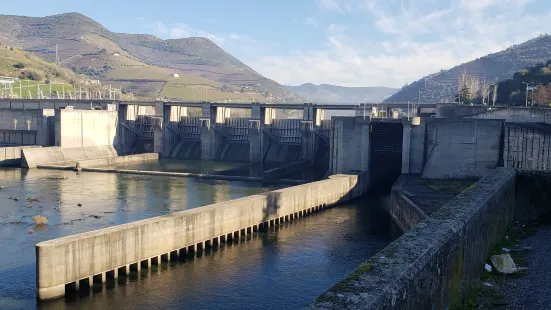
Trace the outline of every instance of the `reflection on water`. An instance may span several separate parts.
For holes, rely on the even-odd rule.
[[[141,275],[133,274],[128,278],[121,277],[116,283],[108,282],[104,288],[97,286],[93,296],[68,296],[64,299],[40,303],[39,309],[150,309],[294,309],[306,305],[349,273],[361,262],[393,240],[396,228],[379,206],[389,203],[388,198],[370,197],[321,212],[270,231],[255,234],[237,244],[227,245],[184,263],[173,262],[160,268],[145,269]],[[76,173],[67,171],[5,169],[0,171],[3,188],[0,194],[0,309],[31,309],[37,307],[35,291],[35,262],[34,245],[41,241],[200,206],[212,203],[254,194],[271,189],[255,183],[210,181],[199,181],[192,179],[100,173]],[[43,229],[35,228],[31,218],[37,214],[46,215],[49,225]],[[31,203],[25,200],[32,195],[41,201]],[[19,202],[8,198],[18,196]],[[61,179],[51,179],[52,175]]]
[[[272,169],[283,166],[290,163],[258,163],[254,164],[248,163],[218,162],[194,160],[157,159],[151,160],[118,164],[109,166],[109,168],[114,169],[139,170],[150,171],[181,172],[203,174],[254,177],[263,177],[263,172]],[[314,181],[312,180],[319,180],[323,178],[327,169],[325,166],[321,168],[312,166],[305,169],[299,169],[291,174],[284,177],[286,179]]]
[[[274,188],[255,183],[216,181],[202,181],[189,178],[178,178],[101,173],[76,173],[68,171],[8,169],[0,169],[0,208],[0,309],[27,309],[35,304],[35,256],[34,245],[39,242],[64,236],[142,219],[260,193]],[[32,217],[43,214],[49,220],[46,227],[35,227]],[[33,196],[40,200],[31,202],[26,199]]]
[[[133,273],[130,278],[107,284],[104,288],[99,287],[91,296],[68,296],[64,299],[39,304],[41,309],[207,309],[297,309],[306,306],[320,294],[344,278],[362,262],[393,240],[396,230],[385,213],[378,208],[382,203],[388,203],[388,199],[366,198],[347,205],[339,206],[269,231],[255,234],[234,244],[209,252],[198,258],[144,270],[140,275]]]
[[[243,168],[251,164],[246,163],[220,162],[193,160],[155,159],[156,160],[151,160],[118,164],[110,166],[110,168],[117,169],[140,170],[171,172],[181,172],[201,174],[219,174],[225,171],[230,171]]]

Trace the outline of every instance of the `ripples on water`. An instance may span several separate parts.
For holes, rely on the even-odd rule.
[[[108,288],[97,288],[93,296],[67,296],[67,298],[38,304],[39,309],[134,309],[138,308],[187,309],[292,309],[306,305],[318,295],[343,278],[361,262],[389,243],[396,235],[389,219],[379,208],[389,198],[366,198],[285,225],[277,229],[256,234],[234,245],[228,245],[186,262],[145,269],[141,275],[133,274],[127,280],[123,277],[115,283],[107,283]],[[2,169],[0,175],[4,188],[0,192],[0,303],[0,309],[36,309],[34,245],[41,241],[92,230],[259,193],[273,189],[254,183],[211,181],[201,181],[185,178],[98,173],[79,173],[61,171]],[[50,223],[43,229],[36,228],[31,220],[34,215],[45,215]],[[41,201],[31,203],[25,200],[32,195]],[[66,177],[66,179],[48,179],[53,176]],[[8,198],[18,196],[19,202]],[[10,224],[18,220],[21,224]]]

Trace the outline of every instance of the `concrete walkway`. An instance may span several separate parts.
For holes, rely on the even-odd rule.
[[[508,309],[529,309],[533,310],[544,309],[551,309],[551,266],[550,262],[551,250],[551,226],[540,228],[536,234],[520,242],[518,247],[531,247],[532,249],[527,253],[526,262],[526,266],[521,266],[528,268],[527,275],[508,281],[505,291],[505,295],[509,300]]]

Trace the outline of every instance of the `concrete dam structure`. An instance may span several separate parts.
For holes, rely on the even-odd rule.
[[[278,181],[307,166],[322,171],[322,180],[137,221],[38,243],[36,247],[37,294],[40,300],[62,297],[67,291],[84,290],[97,283],[185,256],[199,253],[241,236],[251,235],[260,230],[285,223],[362,196],[369,190],[388,190],[400,176],[415,176],[428,180],[465,179],[479,180],[476,187],[433,214],[426,213],[404,195],[393,196],[389,213],[406,235],[375,258],[391,257],[391,252],[406,256],[408,244],[429,251],[430,256],[410,257],[413,263],[422,263],[422,270],[443,265],[443,276],[452,276],[450,269],[466,257],[478,264],[510,221],[516,172],[511,169],[551,170],[550,130],[546,121],[547,109],[508,112],[502,109],[494,110],[459,107],[452,118],[418,117],[423,109],[416,107],[410,117],[403,117],[395,110],[386,110],[393,118],[375,118],[365,114],[362,105],[341,106],[261,104],[182,103],[166,102],[143,103],[115,102],[87,105],[59,108],[56,102],[37,103],[25,102],[25,109],[0,109],[9,119],[21,112],[23,123],[28,124],[27,138],[18,138],[14,144],[25,146],[20,149],[5,149],[6,159],[30,168],[67,169],[89,172],[147,174],[162,176],[193,176],[187,173],[116,169],[110,165],[166,158],[238,162],[264,165],[260,174],[241,177],[243,181]],[[431,301],[443,305],[458,300],[456,296],[431,299],[434,293],[413,298],[414,292],[402,287],[390,289],[396,297],[395,301],[377,295],[370,285],[376,303],[366,303],[387,309],[421,307]],[[315,306],[337,309],[343,305],[336,289],[328,292]],[[492,224],[495,229],[488,230],[483,244],[461,238]],[[329,120],[323,119],[324,110],[352,110],[356,116],[334,116]],[[465,263],[461,266],[464,279],[471,279],[479,275],[473,266]],[[499,215],[493,223],[486,215],[479,221],[465,214],[485,214]],[[296,111],[292,118],[277,118],[276,110]],[[401,269],[389,269],[388,273],[373,273],[374,278],[399,274]],[[449,113],[449,105],[434,106],[436,114]],[[344,295],[363,302],[364,291]],[[19,128],[7,129],[9,135],[18,134]],[[468,206],[468,210],[456,211],[453,206]],[[232,118],[232,110],[247,110]],[[434,235],[440,239],[434,244],[427,236]],[[356,281],[357,271],[345,282]],[[443,246],[449,256],[439,256]],[[404,277],[405,284],[416,280]],[[392,263],[402,266],[402,258]],[[499,213],[501,206],[506,206],[506,212]],[[235,176],[223,176],[229,181]],[[6,155],[15,152],[21,156]]]

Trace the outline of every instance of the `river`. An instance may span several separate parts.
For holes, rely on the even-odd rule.
[[[279,187],[247,182],[203,181],[195,179],[101,173],[42,170],[0,169],[0,176],[0,237],[0,309],[101,309],[105,308],[128,309],[144,308],[173,309],[292,309],[306,305],[318,295],[343,278],[359,264],[397,237],[396,228],[380,207],[389,202],[388,197],[367,197],[314,215],[266,232],[257,233],[235,244],[227,245],[185,262],[174,262],[142,271],[96,288],[91,296],[67,296],[63,299],[37,304],[35,292],[35,260],[34,245],[42,241],[183,210],[264,192]],[[211,163],[206,166],[188,162],[166,162],[158,165],[148,164],[148,170],[210,173],[227,169],[226,164]],[[36,227],[31,218],[36,215],[43,215],[49,220],[46,227]],[[28,201],[28,197],[36,197],[39,201]]]

